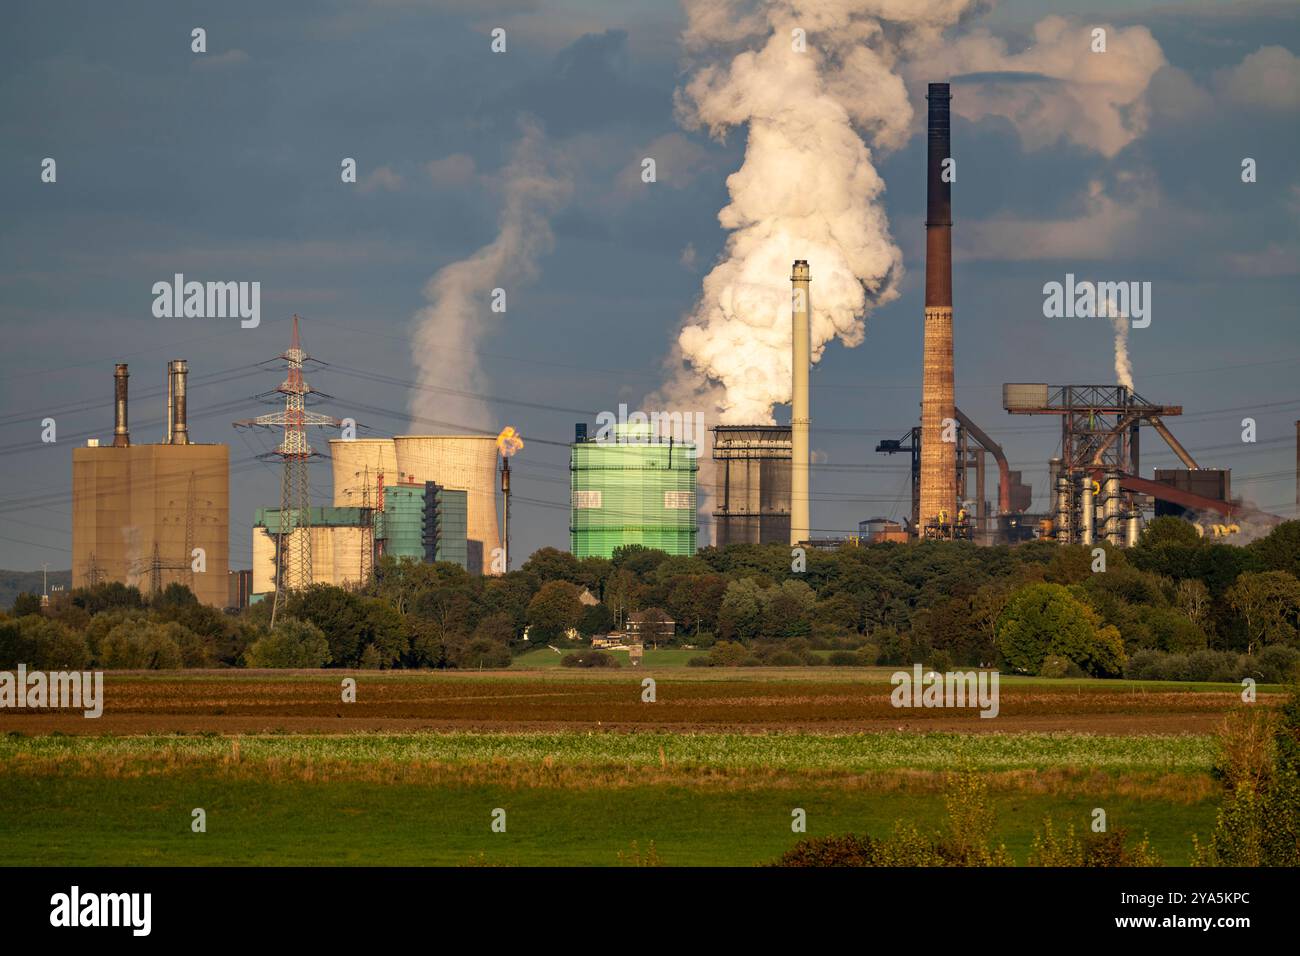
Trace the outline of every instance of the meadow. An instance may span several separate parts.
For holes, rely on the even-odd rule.
[[[547,865],[751,865],[771,862],[803,835],[791,830],[792,810],[805,810],[808,836],[852,831],[885,837],[899,820],[930,829],[944,820],[943,792],[956,772],[975,771],[987,786],[996,821],[994,837],[1022,864],[1046,816],[1084,831],[1099,806],[1113,826],[1146,836],[1165,864],[1187,863],[1194,832],[1205,836],[1214,822],[1221,790],[1209,773],[1217,752],[1212,729],[1240,698],[1232,686],[1029,680],[1004,682],[1001,716],[992,721],[946,711],[902,712],[889,707],[887,672],[666,669],[637,672],[464,674],[295,673],[109,674],[103,718],[9,711],[0,718],[0,865],[278,864]],[[659,683],[656,703],[640,701],[640,681],[651,672]],[[338,700],[343,676],[357,679],[357,704]],[[205,811],[206,832],[191,830],[194,809]],[[506,832],[491,829],[495,810],[505,811]]]

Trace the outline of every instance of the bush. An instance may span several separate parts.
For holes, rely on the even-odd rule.
[[[600,650],[591,650],[583,652],[564,655],[561,661],[561,666],[573,668],[579,667],[584,668],[617,668],[621,666],[620,661],[611,654]]]
[[[1075,663],[1062,657],[1058,657],[1054,656],[1043,659],[1043,666],[1039,667],[1039,678],[1063,678],[1070,675],[1070,667]]]
[[[927,837],[912,827],[897,822],[890,838],[882,840],[853,834],[801,840],[772,865],[781,867],[847,867],[948,866],[964,867],[1005,866],[1010,862],[1004,847],[991,847],[988,842],[992,830],[993,816],[984,785],[975,772],[967,770],[950,778],[945,795],[948,818],[947,828]]]
[[[781,856],[773,865],[779,867],[867,867],[880,865],[881,843],[869,836],[847,835],[802,839],[790,850]]]
[[[1045,867],[1150,867],[1162,865],[1159,857],[1151,847],[1146,836],[1130,848],[1127,844],[1127,830],[1121,827],[1101,833],[1088,833],[1080,839],[1071,823],[1064,833],[1058,833],[1051,816],[1045,818],[1043,832],[1036,833],[1028,860],[1029,865]]]
[[[182,666],[181,650],[168,626],[160,625],[140,619],[121,623],[114,627],[105,638],[99,648],[99,664],[106,669],[176,669]]]
[[[329,643],[320,628],[313,624],[293,618],[284,618],[272,632],[254,642],[244,653],[248,667],[267,668],[320,668],[331,661]]]
[[[1266,647],[1255,656],[1256,665],[1260,676],[1256,679],[1269,683],[1289,683],[1300,682],[1300,650],[1284,645],[1272,645]]]
[[[764,663],[767,666],[789,667],[790,666],[802,666],[806,662],[796,654],[789,651],[780,651],[770,656]]]
[[[502,643],[481,637],[475,637],[465,641],[453,644],[449,650],[449,663],[459,669],[498,669],[510,667],[512,657],[509,647]]]
[[[1213,832],[1204,846],[1194,837],[1194,861],[1197,865],[1220,866],[1266,866],[1295,867],[1300,864],[1300,687],[1294,688],[1276,716],[1266,711],[1237,711],[1225,721],[1219,733],[1220,756],[1212,772],[1223,783],[1225,792]]]
[[[1238,654],[1228,651],[1199,650],[1189,654],[1171,654],[1153,650],[1145,650],[1135,653],[1125,667],[1124,676],[1129,679],[1198,682],[1238,683],[1244,678],[1249,677],[1261,683],[1291,683],[1300,675],[1300,650],[1280,645],[1267,647],[1255,655]]]
[[[867,663],[862,653],[853,651],[841,650],[830,652],[826,659],[826,663],[830,666],[867,666]]]
[[[33,615],[10,621],[0,622],[0,668],[13,671],[20,662],[35,670],[66,670],[75,671],[85,669],[90,660],[90,652],[82,635],[52,620]]]

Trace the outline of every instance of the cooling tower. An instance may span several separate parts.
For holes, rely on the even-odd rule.
[[[920,493],[920,520],[923,527],[942,514],[951,522],[957,510],[957,489],[954,444],[943,441],[946,420],[951,420],[955,432],[951,258],[951,188],[944,175],[944,161],[950,158],[949,83],[930,83],[928,93],[928,145],[926,247],[926,285],[924,309],[924,332]]]
[[[397,436],[394,440],[399,483],[434,481],[443,487],[467,492],[467,528],[468,570],[472,573],[484,573],[492,569],[494,553],[500,546],[496,500],[496,476],[497,453],[495,438],[488,436],[453,435],[449,436]]]
[[[386,484],[397,484],[399,480],[396,448],[393,439],[358,439],[354,440],[330,439],[329,447],[332,462],[333,502],[334,507],[362,507],[365,503],[365,490],[369,490],[369,507],[378,507],[378,477],[382,473]]]

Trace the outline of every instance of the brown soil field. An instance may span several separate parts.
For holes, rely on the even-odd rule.
[[[576,674],[548,672],[477,674],[346,672],[206,672],[105,675],[105,710],[99,719],[85,719],[79,711],[0,710],[0,732],[93,734],[192,733],[345,733],[361,731],[480,730],[537,731],[572,730],[765,732],[775,730],[821,731],[1082,732],[1109,734],[1210,734],[1239,699],[1238,690],[1203,690],[1124,683],[1001,683],[999,717],[983,720],[976,709],[895,709],[890,702],[891,687],[885,675],[871,672],[851,679],[843,674],[761,672],[736,676],[657,670],[656,702],[641,702],[642,673]],[[357,702],[341,702],[341,681],[347,676],[357,680]],[[1281,696],[1260,694],[1262,704]]]

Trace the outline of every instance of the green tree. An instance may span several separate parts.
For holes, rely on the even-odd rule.
[[[1228,603],[1242,618],[1248,634],[1247,654],[1251,654],[1259,643],[1296,643],[1300,621],[1300,581],[1285,571],[1267,571],[1262,573],[1244,572],[1225,595]]]
[[[144,598],[138,588],[116,581],[111,581],[91,587],[79,588],[70,592],[70,601],[94,615],[106,610],[117,608],[143,608]]]
[[[1123,646],[1114,628],[1099,635],[1095,613],[1064,586],[1044,583],[1026,586],[1014,594],[999,618],[997,628],[997,645],[1003,660],[1014,672],[1037,675],[1046,657],[1062,657],[1093,673],[1104,676],[1123,664]]]
[[[360,596],[333,585],[315,584],[302,591],[293,593],[286,603],[287,616],[313,624],[324,634],[329,644],[329,660],[340,666],[356,666],[370,634],[367,610]]]
[[[551,547],[543,547],[534,552],[524,563],[521,570],[534,576],[539,585],[554,580],[561,580],[583,585],[583,575],[578,560],[570,552]]]
[[[778,585],[760,592],[762,634],[768,637],[786,637],[803,636],[809,633],[812,615],[816,602],[816,595],[807,583],[797,580],[787,580]]]
[[[46,670],[83,670],[91,660],[89,650],[82,635],[55,621],[36,615],[30,615],[14,620],[0,621],[0,669],[13,670],[21,663],[33,669]]]
[[[1247,547],[1257,555],[1265,569],[1287,572],[1300,580],[1300,520],[1292,520],[1281,523],[1267,535],[1257,540]]]
[[[763,621],[762,588],[753,577],[728,583],[718,614],[718,634],[724,641],[751,640],[759,635]]]
[[[588,638],[596,635],[608,633],[613,628],[613,615],[609,608],[603,603],[585,606],[578,625],[579,633]]]
[[[478,623],[472,635],[473,640],[488,640],[501,645],[507,645],[514,641],[517,635],[512,619],[507,614],[497,613],[485,617]]]
[[[101,642],[98,653],[99,664],[106,669],[162,670],[180,668],[183,661],[181,649],[169,627],[141,618],[127,620],[115,626]]]
[[[320,668],[330,662],[330,643],[320,628],[312,623],[289,617],[277,622],[275,630],[256,641],[244,652],[247,666],[255,668]]]
[[[12,616],[16,618],[31,615],[40,615],[42,611],[41,599],[40,595],[28,592],[17,594],[11,612]]]
[[[530,627],[530,639],[540,642],[559,639],[565,636],[568,629],[576,627],[581,618],[583,607],[579,600],[579,588],[566,581],[549,581],[541,587],[528,605],[528,623]]]
[[[1152,549],[1167,545],[1195,546],[1200,544],[1202,539],[1195,526],[1183,519],[1171,516],[1160,516],[1147,523],[1139,539],[1139,548]]]

